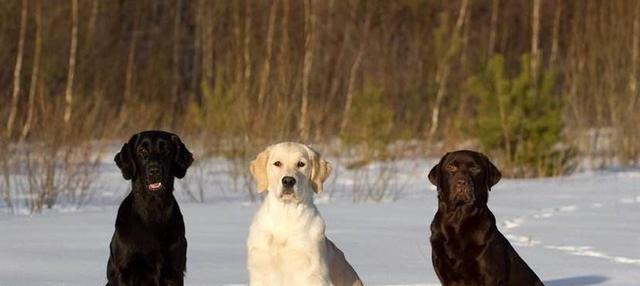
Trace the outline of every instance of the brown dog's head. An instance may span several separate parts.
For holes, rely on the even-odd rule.
[[[123,146],[120,152],[116,155],[114,159],[118,167],[121,169],[123,177],[127,180],[132,180],[134,184],[139,184],[145,187],[141,189],[147,190],[152,193],[161,193],[165,191],[172,191],[174,178],[183,178],[187,170],[193,161],[193,157],[191,153],[177,135],[162,131],[145,131],[134,135]]]
[[[496,184],[501,178],[501,173],[489,159],[483,154],[478,152],[466,150],[460,150],[445,154],[441,159],[439,163],[432,168],[428,176],[431,183],[437,187],[439,200],[441,202],[451,206],[456,206],[472,204],[477,205],[483,205],[487,203],[488,196],[488,192],[492,186]]]

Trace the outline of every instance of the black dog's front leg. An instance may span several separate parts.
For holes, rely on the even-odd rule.
[[[163,285],[170,286],[184,286],[184,273],[186,269],[186,256],[187,244],[186,240],[183,236],[178,242],[174,244],[169,248],[165,254],[166,260],[163,266],[162,277]]]
[[[159,270],[159,265],[150,265],[146,259],[141,254],[137,253],[132,254],[128,253],[122,253],[118,256],[112,256],[109,261],[108,274],[108,281],[107,286],[156,286],[165,285],[160,283]]]

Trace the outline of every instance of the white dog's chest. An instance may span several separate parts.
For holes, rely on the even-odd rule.
[[[328,267],[326,259],[326,247],[324,235],[324,222],[315,208],[297,211],[278,212],[268,208],[264,208],[257,213],[251,228],[248,242],[249,254],[249,268],[253,275],[257,276],[264,275],[263,279],[271,281],[270,285],[300,285],[312,277],[328,277]],[[313,283],[308,285],[325,285]]]

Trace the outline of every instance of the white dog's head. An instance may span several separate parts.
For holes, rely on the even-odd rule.
[[[308,146],[302,144],[290,142],[283,142],[269,147],[257,155],[256,159],[251,162],[250,170],[257,184],[257,190],[259,193],[269,189],[269,196],[284,202],[312,202],[313,192],[318,193],[322,192],[324,180],[330,175],[331,168],[328,162],[323,159],[319,153]]]

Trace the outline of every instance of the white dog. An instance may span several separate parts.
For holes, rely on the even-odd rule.
[[[257,183],[257,192],[268,191],[267,196],[253,219],[247,243],[248,253],[248,268],[250,275],[250,285],[255,286],[267,285],[272,286],[312,286],[319,285],[350,286],[363,285],[357,274],[346,260],[343,253],[325,236],[325,223],[313,202],[313,192],[322,193],[323,181],[330,175],[331,167],[316,151],[305,145],[291,142],[285,142],[268,147],[251,162],[251,172]]]

